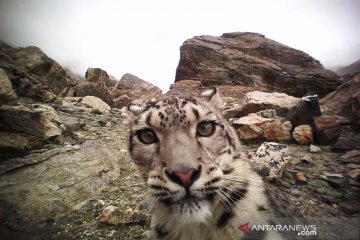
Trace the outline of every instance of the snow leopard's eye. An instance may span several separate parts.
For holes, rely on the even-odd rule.
[[[152,129],[147,128],[145,129],[140,130],[135,134],[137,134],[139,141],[145,144],[151,144],[157,141],[157,139],[156,135]]]
[[[204,122],[200,122],[197,127],[197,135],[203,137],[208,137],[212,135],[215,131],[215,126],[214,122],[206,121],[202,121]]]

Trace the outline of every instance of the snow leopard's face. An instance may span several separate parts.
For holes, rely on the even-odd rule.
[[[226,181],[224,177],[231,174],[233,170],[229,163],[241,158],[239,151],[240,146],[233,130],[223,118],[214,105],[218,105],[217,89],[213,89],[204,93],[204,99],[186,98],[175,98],[144,104],[131,104],[127,107],[132,113],[132,123],[129,141],[129,149],[131,156],[153,197],[154,201],[158,202],[171,209],[172,214],[178,216],[179,220],[201,222],[206,220],[211,213],[211,208],[216,200],[217,194],[226,193]],[[242,197],[246,190],[235,189],[228,198],[230,202]]]

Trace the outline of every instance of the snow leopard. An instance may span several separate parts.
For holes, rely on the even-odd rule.
[[[130,122],[129,151],[132,159],[151,196],[150,204],[153,210],[151,220],[151,239],[171,240],[256,239],[282,239],[276,232],[250,231],[251,225],[268,223],[270,214],[269,203],[262,178],[251,168],[244,148],[241,144],[234,129],[223,116],[221,110],[223,106],[218,89],[214,87],[205,91],[198,97],[176,97],[144,103],[132,102],[127,106],[131,116]]]

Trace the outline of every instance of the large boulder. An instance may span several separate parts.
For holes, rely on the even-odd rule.
[[[266,118],[253,113],[235,120],[234,118],[233,125],[237,132],[240,139],[246,142],[257,140],[282,141],[290,141],[291,137],[290,133],[287,127],[278,119]]]
[[[105,102],[110,106],[113,107],[114,105],[113,97],[110,94],[109,89],[100,86],[96,83],[92,82],[83,82],[79,84],[75,87],[75,89],[74,96],[78,97],[93,96],[99,98]]]
[[[111,107],[106,103],[99,98],[92,96],[86,96],[82,98],[81,103],[85,104],[87,106],[92,108],[97,109],[101,112],[103,113],[109,111],[110,111]]]
[[[115,107],[120,109],[125,106],[132,101],[136,99],[140,99],[144,101],[150,100],[154,98],[161,98],[163,95],[161,89],[131,74],[126,73],[117,83],[111,90],[111,94],[114,100],[114,107]]]
[[[297,105],[300,99],[295,97],[290,96],[284,93],[278,93],[276,92],[270,93],[255,91],[254,92],[250,92],[246,94],[243,102],[243,112],[245,115],[267,109],[275,109],[279,116],[286,116],[290,109],[296,105]]]
[[[62,130],[60,127],[60,120],[55,110],[49,106],[41,104],[33,104],[28,106],[18,105],[13,106],[5,105],[0,106],[0,160],[4,160],[10,156],[22,153],[39,146],[49,140],[61,134]]]
[[[88,68],[85,77],[86,77],[86,81],[89,82],[95,83],[99,86],[103,88],[111,88],[115,86],[116,84],[116,82],[110,78],[107,72],[99,68]]]
[[[66,71],[55,61],[49,57],[40,49],[38,47],[30,46],[31,47],[8,48],[1,50],[1,53],[7,56],[7,64],[3,63],[6,71],[11,73],[15,79],[11,79],[14,85],[17,86],[16,81],[20,80],[17,78],[27,78],[30,83],[32,85],[42,85],[51,92],[59,96],[66,96],[68,92],[72,88],[79,82],[73,75]],[[21,70],[32,77],[28,78],[21,73]],[[15,68],[16,72],[11,70]]]
[[[195,37],[184,42],[180,49],[180,60],[176,72],[176,81],[186,80],[192,80],[201,81],[204,86],[221,85],[238,85],[264,88],[270,91],[284,92],[290,95],[300,97],[310,93],[323,96],[332,91],[339,85],[338,80],[338,76],[332,72],[324,69],[322,65],[316,60],[307,54],[266,38],[263,35],[255,33],[225,33],[221,37],[205,36],[201,36]]]
[[[4,105],[0,107],[0,125],[2,129],[11,130],[24,133],[41,138],[44,140],[46,140],[52,137],[57,136],[61,134],[61,130],[58,125],[60,121],[56,111],[51,107],[46,105],[40,104],[31,104],[33,105],[25,106],[20,105],[14,106]]]

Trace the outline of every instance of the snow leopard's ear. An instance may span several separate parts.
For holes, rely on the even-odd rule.
[[[142,101],[138,101],[136,100],[132,102],[127,105],[127,110],[131,112],[132,114],[136,116],[145,111],[145,105]]]
[[[218,109],[222,109],[223,107],[223,102],[220,96],[218,89],[215,87],[213,87],[209,89],[204,91],[201,95],[203,97],[213,106]]]

